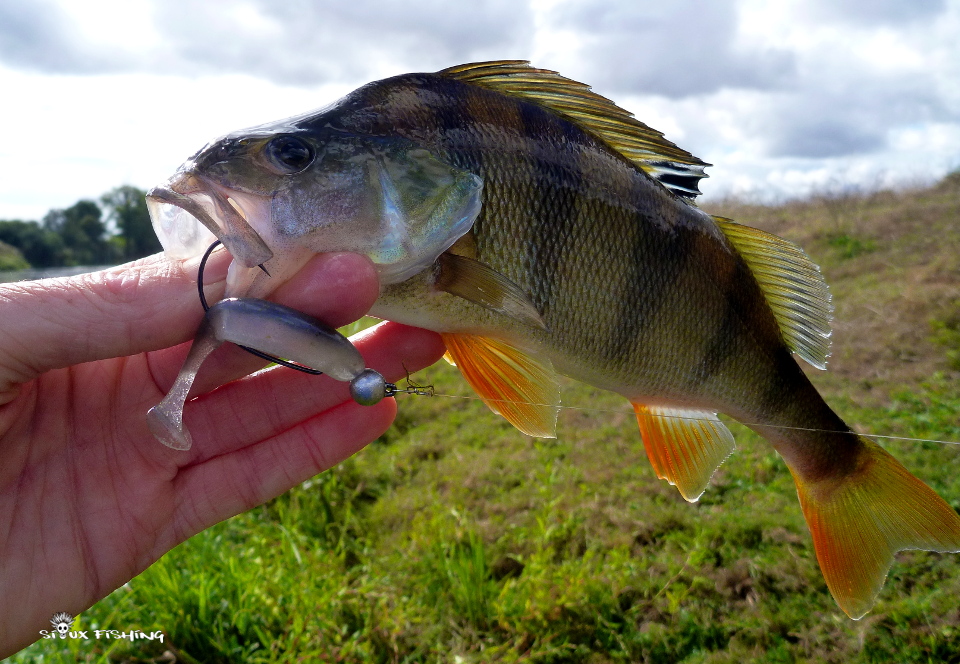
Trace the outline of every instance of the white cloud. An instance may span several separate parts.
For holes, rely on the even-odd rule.
[[[946,4],[945,0],[810,0],[809,5],[814,16],[818,18],[832,19],[851,25],[863,25],[872,26],[885,25],[900,26],[904,23],[931,20],[944,11]]]
[[[601,0],[571,0],[557,4],[552,13],[552,28],[579,33],[581,46],[569,56],[571,68],[580,71],[598,86],[612,91],[662,95],[674,98],[711,93],[724,88],[775,89],[788,84],[794,73],[793,54],[783,49],[770,47],[756,48],[739,39],[739,8],[734,0],[717,0],[707,3],[688,0],[669,2],[613,3]]]
[[[48,0],[0,0],[0,85],[4,91],[5,140],[0,145],[0,218],[41,217],[50,207],[63,207],[127,182],[145,188],[165,179],[180,162],[213,137],[231,130],[317,108],[368,81],[409,71],[430,71],[469,60],[523,58],[588,83],[685,148],[715,164],[702,187],[709,197],[737,191],[770,197],[797,195],[813,187],[861,179],[864,184],[937,176],[960,165],[960,0],[720,0],[713,2],[645,0],[493,0],[464,4],[434,0],[406,3],[367,0],[311,2],[146,0],[89,0],[83,3]]]
[[[307,88],[280,86],[260,78],[233,76],[187,78],[137,74],[119,74],[82,77],[59,75],[37,75],[0,68],[0,86],[19,101],[4,105],[4,120],[17,131],[9,131],[0,145],[0,218],[39,218],[49,209],[68,206],[82,198],[94,198],[114,187],[127,183],[146,188],[164,180],[190,155],[213,138],[233,130],[278,119],[300,110],[323,107],[348,92],[352,86],[340,84]]]
[[[525,5],[509,0],[479,0],[469,3],[450,3],[440,0],[405,3],[364,0],[333,2],[255,0],[198,2],[187,0],[92,0],[88,2],[0,0],[0,63],[48,73],[101,73],[132,71],[185,76],[239,74],[262,77],[277,83],[306,86],[333,82],[369,80],[387,69],[435,70],[449,65],[455,58],[490,59],[529,52],[533,37],[532,13]]]

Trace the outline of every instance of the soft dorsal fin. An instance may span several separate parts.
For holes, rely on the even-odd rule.
[[[698,181],[707,176],[703,168],[710,165],[665,139],[662,133],[635,119],[633,115],[606,98],[592,91],[588,85],[563,77],[554,71],[531,67],[526,60],[505,60],[467,64],[440,70],[439,75],[484,87],[537,104],[576,124],[602,141],[647,173],[676,195],[691,199],[699,194]]]
[[[463,333],[441,333],[447,349],[446,359],[458,367],[471,386],[491,410],[501,415],[522,432],[533,437],[556,438],[556,423],[560,405],[559,386],[556,375],[549,361],[540,361],[500,340]]]
[[[742,225],[722,217],[713,217],[721,230],[748,265],[758,282],[777,320],[788,347],[812,366],[825,370],[830,351],[831,322],[833,311],[832,298],[818,266],[796,244],[779,237],[754,228]]]

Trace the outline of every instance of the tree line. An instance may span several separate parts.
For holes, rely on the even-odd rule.
[[[101,196],[98,201],[84,199],[67,208],[50,210],[41,221],[0,220],[0,270],[86,265],[104,265],[121,263],[161,251],[161,246],[154,233],[145,201],[145,191],[125,184]]]

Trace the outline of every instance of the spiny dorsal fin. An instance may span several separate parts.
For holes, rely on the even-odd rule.
[[[819,268],[796,244],[771,234],[719,217],[713,217],[721,230],[747,263],[757,280],[777,320],[788,347],[812,366],[825,370],[830,349],[831,323],[833,310],[832,299]]]
[[[484,87],[540,105],[567,119],[604,142],[651,176],[676,195],[691,199],[701,193],[698,189],[698,181],[706,176],[703,168],[710,165],[665,139],[662,133],[635,119],[633,115],[606,98],[592,91],[588,85],[563,77],[554,71],[531,67],[526,60],[505,60],[467,64],[440,70],[439,75]]]

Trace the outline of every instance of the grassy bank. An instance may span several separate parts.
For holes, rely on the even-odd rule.
[[[622,398],[567,381],[560,423],[558,440],[538,441],[519,434],[473,399],[401,396],[399,421],[382,439],[349,461],[265,505],[196,536],[80,617],[82,629],[164,630],[166,643],[97,640],[37,643],[13,661],[162,661],[167,649],[181,661],[504,662],[960,662],[960,555],[901,553],[874,611],[861,621],[850,621],[836,607],[820,575],[788,470],[766,443],[742,427],[731,425],[739,445],[698,504],[689,505],[649,468],[630,407]],[[960,177],[931,189],[819,198],[773,207],[728,202],[708,210],[799,241],[823,268],[837,305],[831,371],[810,373],[823,393],[845,419],[863,432],[960,441]],[[890,440],[882,444],[954,506],[960,508],[960,447]],[[443,364],[416,377],[446,395],[471,396],[455,370]]]

